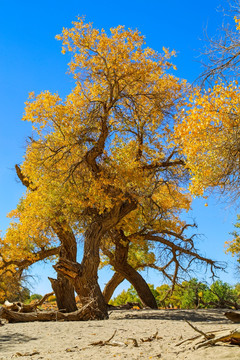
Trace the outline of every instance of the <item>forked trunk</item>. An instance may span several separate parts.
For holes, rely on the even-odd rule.
[[[152,293],[148,285],[144,279],[128,262],[129,241],[124,235],[122,231],[119,233],[115,233],[114,241],[115,243],[115,254],[106,249],[102,249],[105,255],[109,257],[110,264],[114,267],[115,271],[119,273],[131,283],[137,292],[140,298],[143,305],[149,307],[153,309],[157,309],[158,307],[155,298]]]
[[[79,297],[82,306],[87,305],[92,299],[94,302],[91,311],[91,319],[104,319],[108,318],[107,304],[106,304],[98,283],[98,268],[100,260],[99,255],[99,245],[101,237],[103,233],[103,227],[101,222],[96,221],[89,226],[85,234],[84,253],[83,259],[81,264],[61,258],[57,264],[53,266],[56,271],[69,279],[74,287]]]
[[[89,319],[107,319],[108,317],[107,305],[101,291],[97,280],[97,276],[91,271],[92,267],[90,266],[83,268],[81,264],[62,259],[53,267],[65,276],[69,278],[75,289],[78,295],[81,302],[82,306],[88,305],[92,300],[92,305],[89,309],[88,313],[89,315]]]
[[[55,270],[69,279],[74,287],[83,306],[93,301],[89,318],[94,319],[104,319],[108,318],[108,308],[98,283],[98,269],[100,261],[99,250],[100,246],[100,242],[105,233],[116,225],[123,217],[136,208],[137,204],[134,202],[128,200],[120,204],[118,204],[109,212],[95,216],[85,232],[84,253],[81,264],[65,259],[59,259],[59,262],[54,267]]]

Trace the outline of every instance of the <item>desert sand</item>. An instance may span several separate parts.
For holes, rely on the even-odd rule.
[[[41,322],[6,324],[0,327],[0,360],[21,359],[47,360],[74,359],[78,360],[85,359],[103,360],[122,359],[136,360],[145,359],[155,359],[168,360],[183,359],[200,360],[204,359],[213,360],[240,359],[240,346],[220,343],[207,348],[193,349],[193,343],[186,342],[179,346],[175,345],[185,339],[199,335],[187,323],[185,319],[199,329],[205,332],[224,329],[233,329],[240,326],[223,317],[225,310],[115,310],[110,313],[110,319],[103,321],[75,322]],[[91,345],[94,343],[107,340],[115,333],[110,345]],[[152,341],[142,341],[141,339],[150,340],[153,335]]]

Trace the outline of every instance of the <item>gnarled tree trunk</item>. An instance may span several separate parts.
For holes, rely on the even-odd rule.
[[[108,318],[107,304],[106,304],[98,283],[98,268],[100,260],[99,257],[99,245],[103,230],[101,222],[94,222],[89,227],[85,234],[84,254],[83,259],[81,264],[61,258],[57,264],[53,266],[56,271],[69,279],[74,287],[79,297],[80,301],[83,306],[89,303],[93,298],[95,303],[95,308],[92,309],[91,318],[102,319]]]
[[[121,274],[125,276],[125,277],[133,286],[137,292],[141,301],[142,302],[144,306],[149,307],[153,309],[157,309],[158,307],[155,299],[148,285],[144,279],[132,266],[127,263],[117,263],[114,267],[116,271],[121,272]]]
[[[64,259],[60,259],[58,263],[54,267],[55,270],[69,279],[73,285],[83,306],[87,304],[92,300],[94,300],[95,307],[91,307],[91,318],[100,319],[104,319],[108,318],[108,308],[98,283],[98,269],[100,261],[99,251],[100,247],[100,242],[105,233],[115,226],[123,217],[136,208],[137,204],[132,201],[126,200],[125,202],[118,204],[109,212],[95,216],[85,232],[84,253],[81,264]]]

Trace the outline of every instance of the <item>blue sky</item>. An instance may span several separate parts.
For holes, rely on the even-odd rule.
[[[1,0],[0,5],[0,121],[0,229],[4,232],[8,224],[7,213],[16,206],[18,200],[24,190],[22,185],[18,183],[14,171],[14,164],[22,162],[27,136],[31,136],[31,124],[20,121],[24,111],[24,103],[27,99],[29,92],[34,91],[38,93],[43,90],[57,92],[63,97],[69,92],[73,85],[71,77],[66,74],[69,57],[61,54],[61,43],[55,39],[55,35],[60,34],[63,27],[69,27],[78,15],[86,15],[86,21],[93,22],[95,27],[108,29],[120,24],[133,28],[138,28],[146,37],[146,45],[160,51],[164,47],[176,50],[177,56],[174,62],[177,67],[176,76],[187,79],[190,83],[194,81],[202,71],[199,55],[205,45],[204,38],[204,32],[206,28],[209,36],[215,35],[222,22],[223,16],[222,12],[217,10],[220,6],[227,7],[227,1],[205,0],[198,2],[187,0],[173,0],[169,1],[157,0],[150,0],[146,1],[138,0],[113,2],[108,0],[98,1],[94,0],[90,2],[81,0],[55,1],[44,0],[40,2]],[[203,235],[198,246],[202,254],[229,263],[228,273],[219,274],[223,280],[233,284],[240,280],[235,269],[235,260],[224,254],[224,242],[230,238],[229,233],[233,230],[237,209],[211,198],[208,202],[209,206],[205,207],[205,199],[194,199],[192,212],[188,216],[195,219],[199,226],[197,231]],[[34,266],[32,273],[38,273],[41,277],[40,281],[33,283],[33,291],[43,293],[49,290],[47,275],[53,275],[49,265],[40,265]],[[159,285],[158,273],[148,272],[147,281]],[[111,277],[108,270],[99,275],[101,285]]]

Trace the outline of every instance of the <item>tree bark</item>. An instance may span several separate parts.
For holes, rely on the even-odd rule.
[[[105,286],[104,290],[103,291],[103,295],[106,303],[108,304],[114,292],[117,287],[125,278],[123,275],[117,272],[115,272],[111,279],[109,281]]]
[[[77,307],[75,297],[75,293],[74,288],[71,282],[65,277],[62,274],[58,273],[56,279],[49,278],[54,292],[56,296],[56,300],[59,311],[69,313],[76,311]],[[66,259],[74,262],[76,261],[77,249],[76,239],[74,234],[72,230],[65,220],[62,223],[54,222],[52,226],[53,229],[57,235],[61,243],[61,246],[59,256],[59,260],[63,260]]]
[[[127,263],[118,264],[120,263],[114,265],[115,270],[121,273],[133,286],[137,292],[141,301],[142,302],[144,306],[149,307],[153,309],[158,309],[158,307],[155,299],[148,285],[144,279],[132,266]]]
[[[75,298],[74,289],[70,281],[63,276],[59,274],[57,279],[49,278],[51,285],[56,297],[57,306],[59,310],[59,311],[68,313],[76,311],[77,309]]]
[[[101,238],[105,232],[102,219],[96,218],[89,226],[85,233],[84,254],[81,264],[62,258],[60,258],[58,263],[54,267],[55,270],[70,280],[76,291],[83,306],[87,304],[92,299],[94,299],[96,307],[92,309],[91,318],[104,319],[108,318],[108,309],[98,283],[98,268],[100,260],[99,253],[99,246]]]

